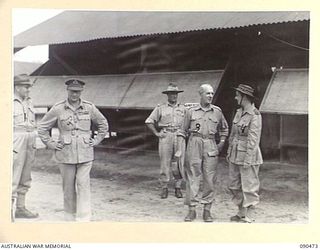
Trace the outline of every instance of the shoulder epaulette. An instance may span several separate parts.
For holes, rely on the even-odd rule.
[[[256,115],[260,115],[260,111],[256,108],[255,107],[254,112]]]
[[[164,106],[168,103],[159,103],[161,104],[157,104],[157,107]]]
[[[82,101],[82,102],[88,104],[93,105],[93,103],[89,101],[83,100]]]
[[[60,101],[54,104],[54,106],[59,106],[57,105],[65,104],[66,100],[62,100],[64,101]]]
[[[27,100],[29,104],[33,104],[33,102],[31,98],[29,96]]]
[[[184,106],[188,109],[192,109],[199,106],[201,104],[197,103],[185,103]]]
[[[221,112],[222,112],[221,108],[217,106],[213,105],[212,106],[213,108],[219,110]]]

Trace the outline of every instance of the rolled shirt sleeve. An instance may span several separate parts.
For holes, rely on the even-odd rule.
[[[95,105],[92,104],[92,122],[96,125],[98,129],[98,133],[96,138],[95,139],[95,145],[97,145],[102,141],[109,130],[109,124],[107,118],[103,116],[103,114],[97,109]]]
[[[149,116],[145,121],[146,124],[149,123],[155,124],[156,123],[160,120],[160,108],[158,105],[151,113]]]
[[[49,146],[49,145],[54,143],[54,141],[50,135],[50,131],[54,126],[57,122],[57,116],[55,108],[55,106],[53,106],[45,115],[38,124],[38,134],[41,140],[45,145]]]
[[[221,116],[218,128],[218,132],[220,137],[222,136],[226,136],[227,137],[229,133],[229,129],[228,124],[222,112],[221,111]]]
[[[181,131],[181,135],[182,133],[185,137],[189,136],[189,132],[191,120],[191,114],[192,116],[191,112],[193,112],[189,109],[186,109],[185,116],[183,124]]]

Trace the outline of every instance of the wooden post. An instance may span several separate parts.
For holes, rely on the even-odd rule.
[[[280,138],[279,142],[280,154],[280,162],[282,163],[284,161],[283,150],[282,145],[283,147],[283,117],[280,113]]]

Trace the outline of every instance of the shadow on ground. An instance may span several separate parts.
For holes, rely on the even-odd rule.
[[[91,184],[93,217],[94,221],[155,222],[182,222],[187,210],[183,200],[174,197],[174,191],[171,184],[168,199],[161,200],[159,196],[160,190],[158,181],[159,169],[159,156],[155,153],[138,153],[127,155],[114,151],[99,150],[94,153],[96,158],[91,173]],[[261,167],[260,174],[261,188],[260,192],[261,198],[260,204],[253,210],[252,215],[258,223],[308,223],[308,167],[301,165],[289,165],[269,162],[265,162]],[[33,169],[33,184],[28,196],[28,202],[32,208],[40,213],[39,221],[63,221],[61,180],[57,164],[51,150],[40,149],[37,153],[36,162]],[[224,158],[221,158],[218,168],[218,180],[216,184],[217,195],[212,211],[216,223],[229,223],[229,217],[236,213],[236,209],[230,200],[230,195],[227,188],[228,176],[228,168]],[[198,216],[197,221],[201,222],[202,209],[199,205],[197,209]]]

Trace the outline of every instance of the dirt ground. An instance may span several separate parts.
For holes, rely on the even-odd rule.
[[[119,152],[102,150],[96,150],[96,156],[91,173],[91,182],[93,221],[120,222],[182,222],[187,212],[187,207],[183,204],[184,200],[175,198],[173,186],[169,189],[169,199],[160,199],[160,190],[158,181],[159,173],[159,156],[155,153],[139,153],[127,155]],[[257,223],[308,223],[308,171],[307,166],[295,166],[269,162],[265,162],[261,167],[260,174],[261,187],[260,192],[262,202],[251,212]],[[32,186],[27,197],[27,205],[30,209],[39,213],[40,217],[32,221],[55,222],[63,221],[63,207],[61,179],[58,168],[51,151],[42,149],[37,152],[36,164],[33,169],[32,178]],[[214,218],[214,223],[223,223],[230,222],[228,218],[236,213],[236,208],[230,200],[231,196],[227,189],[228,169],[224,158],[221,158],[218,169],[217,196],[212,211]],[[202,207],[198,207],[196,222],[202,222]],[[23,220],[17,218],[17,222]]]

